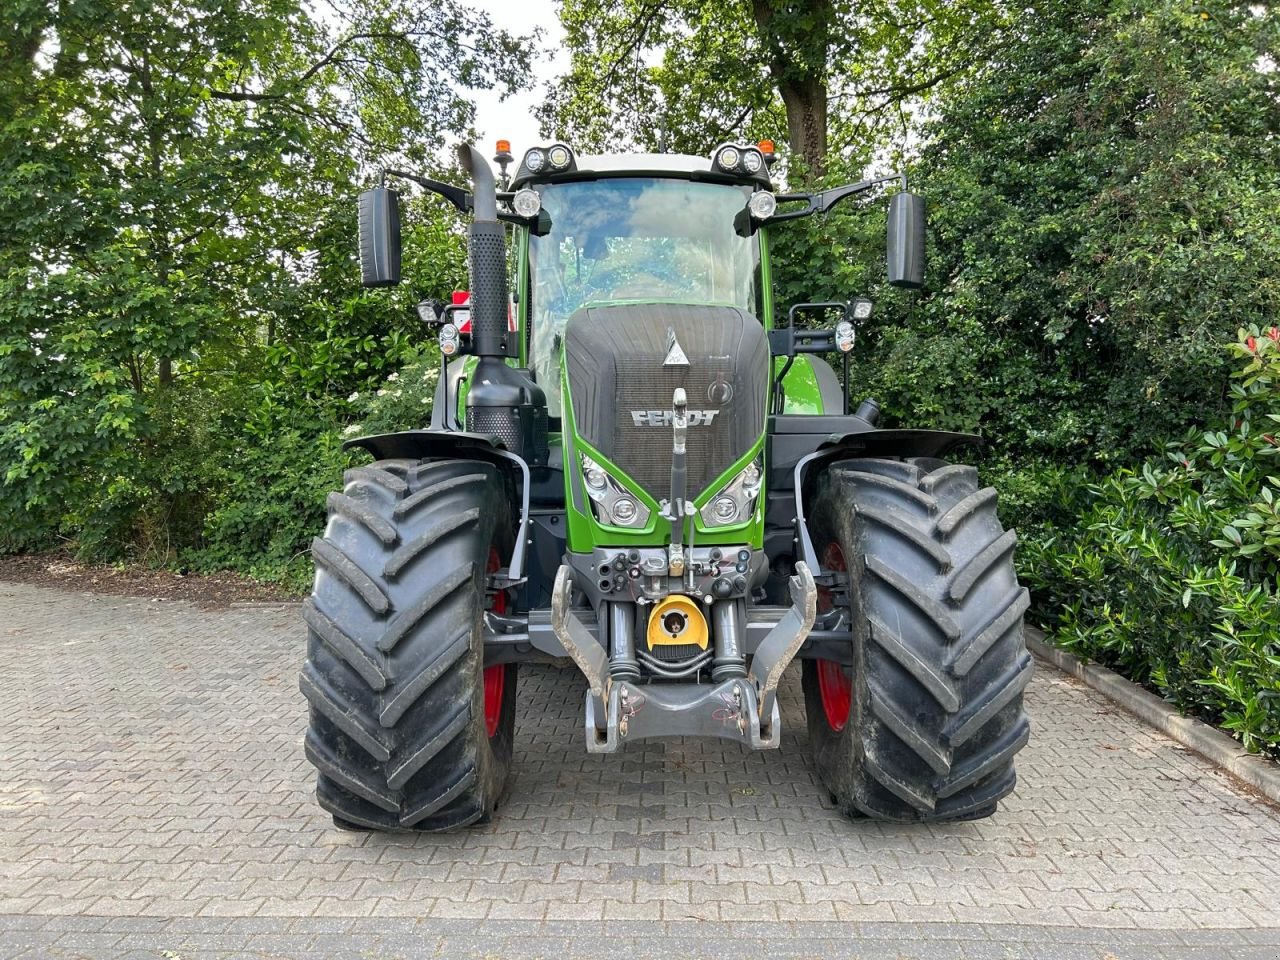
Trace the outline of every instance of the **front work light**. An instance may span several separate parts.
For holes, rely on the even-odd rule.
[[[760,177],[765,167],[765,156],[757,147],[725,144],[716,149],[713,155],[713,167],[721,172],[743,174],[753,177]]]
[[[871,300],[864,298],[856,298],[852,304],[852,316],[858,320],[865,320],[871,317],[873,308],[873,304]]]
[[[418,315],[421,321],[426,324],[434,324],[438,322],[440,318],[440,314],[441,302],[434,300],[428,299],[419,302],[415,308]]]
[[[572,159],[572,154],[568,147],[562,144],[555,144],[547,151],[547,157],[551,167],[558,170],[562,170],[568,167]]]
[[[527,219],[532,219],[541,211],[541,196],[535,189],[523,188],[516,192],[512,201],[512,207],[516,214]]]
[[[546,162],[546,155],[540,148],[532,148],[526,152],[523,162],[524,168],[533,174],[539,173],[543,168]]]
[[[757,220],[766,220],[774,215],[777,205],[777,200],[773,193],[766,191],[756,191],[751,197],[748,204],[752,217]]]

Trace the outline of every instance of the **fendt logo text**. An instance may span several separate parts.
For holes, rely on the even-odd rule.
[[[672,425],[673,414],[672,410],[630,410],[635,427],[668,427]],[[720,411],[716,408],[711,410],[687,410],[688,426],[709,426],[713,421]]]

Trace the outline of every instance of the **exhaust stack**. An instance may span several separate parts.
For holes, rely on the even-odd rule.
[[[519,356],[518,334],[510,332],[508,320],[508,297],[504,225],[499,221],[494,175],[485,157],[468,143],[458,147],[459,160],[473,181],[473,220],[469,227],[470,302],[472,329],[471,352],[478,357],[466,401],[466,431],[494,438],[498,444],[535,466],[545,465],[548,455],[548,414],[545,393],[526,370],[510,367],[505,358]]]
[[[496,184],[492,171],[486,158],[471,144],[460,144],[457,156],[473,182],[474,218],[469,228],[470,305],[472,322],[472,352],[479,357],[507,357],[519,355],[515,337],[509,334],[505,241],[505,229],[497,216]]]

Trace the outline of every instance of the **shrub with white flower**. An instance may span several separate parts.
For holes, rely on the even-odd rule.
[[[363,433],[377,433],[424,428],[430,424],[430,413],[439,376],[439,353],[435,343],[424,346],[397,371],[387,376],[385,385],[367,396],[361,415],[361,428]]]

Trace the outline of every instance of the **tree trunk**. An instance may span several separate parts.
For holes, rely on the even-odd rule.
[[[779,14],[779,0],[752,0],[752,12],[762,46],[768,52],[770,73],[784,102],[787,119],[789,145],[799,164],[801,179],[813,181],[820,180],[826,168],[828,100],[825,79],[830,36],[836,14],[831,0],[802,0],[802,11],[790,6]],[[794,25],[802,12],[809,16],[803,18],[814,26],[799,31]]]
[[[820,78],[810,77],[806,82],[778,84],[786,110],[789,143],[793,152],[802,162],[804,177],[818,181],[825,172],[827,141],[828,100],[826,87]]]

